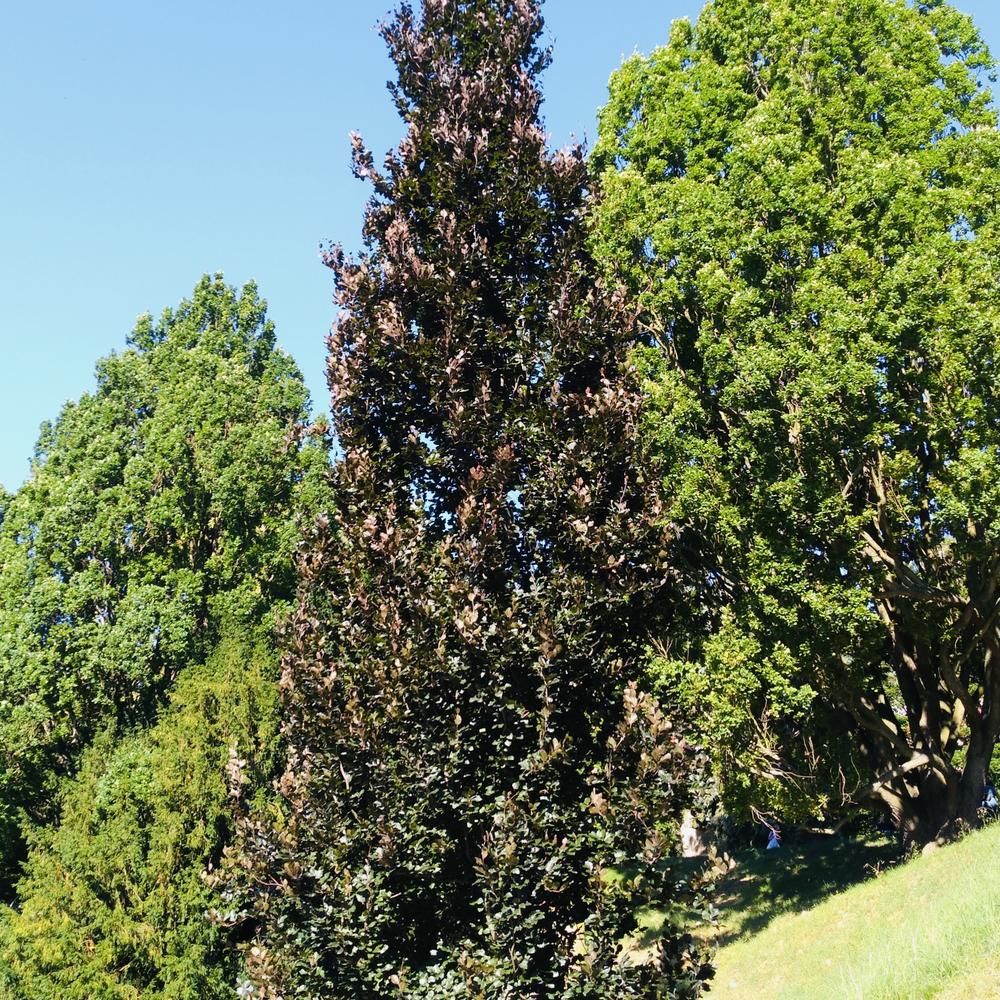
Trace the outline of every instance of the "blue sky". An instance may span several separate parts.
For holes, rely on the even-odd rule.
[[[221,270],[234,285],[254,277],[268,300],[280,341],[302,366],[318,409],[326,408],[322,344],[333,314],[331,281],[316,255],[318,241],[332,239],[356,248],[367,189],[350,175],[348,131],[358,129],[378,155],[395,143],[400,130],[384,86],[390,67],[374,27],[392,0],[296,0],[284,6],[252,0],[153,4],[106,0],[91,3],[13,1],[0,10],[0,434],[0,482],[13,489],[25,478],[39,423],[92,386],[96,359],[123,345],[137,315],[173,305],[190,292],[201,273]],[[545,116],[554,146],[594,135],[595,112],[604,99],[607,77],[625,54],[648,50],[665,39],[671,19],[698,14],[699,0],[548,0],[544,11],[556,59],[545,80]],[[1000,52],[1000,13],[994,0],[967,0],[959,5],[974,15],[995,52]]]

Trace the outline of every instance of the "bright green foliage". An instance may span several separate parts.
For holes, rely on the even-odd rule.
[[[277,615],[293,593],[297,519],[328,507],[325,447],[304,431],[307,394],[291,358],[275,348],[273,328],[252,285],[237,293],[218,278],[201,280],[191,299],[156,323],[141,319],[126,351],[99,362],[96,392],[67,407],[43,432],[31,481],[4,502],[0,539],[0,804],[3,888],[13,906],[0,914],[0,996],[5,1000],[221,998],[231,996],[240,963],[234,940],[205,917],[217,897],[203,878],[231,837],[232,813],[225,773],[237,765],[245,775],[244,797],[263,796],[279,744],[271,632]]]
[[[226,785],[226,764],[233,747],[242,759],[243,770],[259,790],[271,772],[278,741],[274,656],[265,645],[254,648],[229,638],[206,663],[185,669],[154,727],[116,742],[109,732],[85,753],[80,774],[65,791],[61,825],[37,835],[20,887],[21,909],[0,920],[0,997],[4,1000],[132,1000],[155,997],[165,1000],[219,1000],[233,996],[237,954],[227,935],[204,916],[217,899],[201,875],[218,860],[231,829],[232,812]]]
[[[605,189],[596,238],[600,254],[626,273],[645,310],[651,348],[642,359],[648,390],[647,445],[666,483],[670,517],[686,525],[706,562],[698,605],[710,621],[707,642],[665,647],[661,668],[705,712],[727,790],[734,803],[807,812],[827,792],[864,794],[860,777],[871,767],[885,782],[871,788],[910,836],[930,837],[956,816],[974,821],[986,765],[1000,729],[1000,589],[1000,438],[998,274],[1000,141],[982,77],[990,59],[971,21],[939,0],[714,0],[696,24],[676,23],[667,47],[627,62],[614,77],[595,155]],[[864,750],[863,761],[835,750],[830,733],[841,733]]]
[[[294,510],[310,505],[319,480],[306,471],[323,466],[322,449],[298,444],[308,402],[303,382],[291,359],[275,347],[273,327],[252,284],[238,294],[219,278],[205,277],[190,299],[156,323],[144,316],[136,326],[129,349],[99,362],[96,391],[66,406],[56,422],[43,427],[31,480],[6,503],[0,535],[0,887],[8,892],[23,848],[19,828],[52,819],[57,778],[73,771],[80,753],[109,722],[129,726],[150,719],[183,666],[203,660],[218,640],[218,622],[224,618],[249,626],[260,622],[294,588],[291,554],[296,538]]]

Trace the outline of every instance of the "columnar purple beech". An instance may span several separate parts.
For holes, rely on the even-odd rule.
[[[628,361],[633,320],[618,290],[603,286],[587,250],[588,171],[580,148],[550,154],[540,122],[537,77],[548,61],[536,0],[426,0],[419,15],[405,4],[382,30],[399,75],[390,89],[408,132],[380,171],[359,137],[354,139],[355,173],[375,187],[365,220],[366,250],[357,260],[330,248],[340,316],[328,344],[333,426],[343,455],[335,472],[337,508],[302,548],[300,605],[289,626],[283,678],[289,757],[281,785],[287,813],[279,825],[247,821],[243,847],[243,910],[259,922],[259,938],[249,953],[255,996],[382,1000],[386,997],[696,997],[705,967],[670,921],[644,961],[627,960],[637,907],[651,899],[676,899],[687,886],[668,865],[691,752],[669,718],[637,683],[647,638],[668,613],[676,584],[655,490],[636,469],[637,390]]]

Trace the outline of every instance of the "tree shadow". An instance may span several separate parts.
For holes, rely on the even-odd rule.
[[[752,850],[741,852],[736,856],[737,865],[718,886],[718,906],[722,914],[718,945],[723,945],[733,940],[758,933],[776,917],[789,911],[800,912],[811,908],[824,899],[871,878],[901,858],[899,844],[886,840],[857,841],[846,837],[821,837],[784,845],[776,851]]]
[[[737,939],[756,935],[780,914],[808,910],[826,898],[874,877],[881,871],[900,860],[902,853],[898,844],[885,839],[857,840],[846,837],[807,837],[786,843],[778,850],[748,849],[734,853],[736,865],[717,885],[715,902],[720,912],[719,926],[709,934],[719,948]],[[648,913],[635,940],[635,948],[640,952],[656,944],[663,915]]]

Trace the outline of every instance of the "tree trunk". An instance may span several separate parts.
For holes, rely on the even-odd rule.
[[[929,769],[918,779],[908,783],[907,793],[900,797],[900,806],[894,817],[904,846],[921,849],[928,844],[946,836],[949,829],[953,826],[959,799],[959,776],[954,772],[946,774],[937,769]]]
[[[938,767],[922,767],[918,775],[909,774],[879,789],[878,796],[900,834],[904,846],[920,849],[933,842],[952,839],[966,829],[972,829],[981,825],[981,806],[994,744],[981,734],[970,741],[964,767],[961,772],[950,768],[946,771]]]
[[[961,780],[956,823],[972,828],[979,826],[981,818],[980,813],[994,743],[983,736],[971,740]]]

